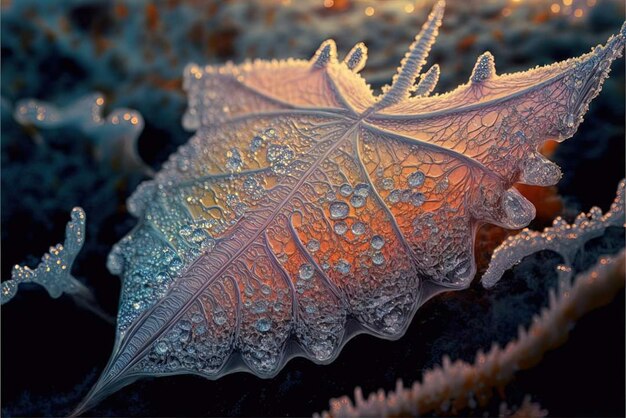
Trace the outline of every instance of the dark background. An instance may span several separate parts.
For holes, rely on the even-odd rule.
[[[409,1],[373,2],[334,1],[331,8],[318,1],[211,2],[149,1],[132,2],[15,0],[2,2],[0,29],[2,94],[2,279],[8,279],[14,263],[34,265],[51,244],[61,242],[71,207],[82,206],[87,214],[87,241],[72,271],[94,291],[100,307],[115,316],[120,287],[118,279],[105,269],[106,253],[136,222],[126,211],[125,200],[144,176],[139,172],[124,173],[94,157],[90,140],[71,129],[36,131],[19,126],[11,116],[17,100],[33,97],[63,106],[88,92],[104,92],[108,112],[121,106],[139,110],[147,123],[138,143],[139,153],[154,170],[191,135],[179,126],[185,104],[180,75],[186,62],[219,63],[232,59],[311,56],[321,41],[332,36],[343,55],[358,41],[366,41],[370,54],[364,76],[377,88],[388,82],[430,7],[430,1],[410,2],[415,11],[404,10]],[[101,416],[151,416],[250,415],[304,416],[326,409],[330,398],[350,393],[359,385],[366,394],[379,388],[392,389],[399,378],[408,384],[420,379],[423,371],[440,363],[443,354],[471,361],[478,349],[509,341],[547,301],[547,289],[554,286],[554,267],[561,261],[554,254],[542,253],[525,259],[490,292],[477,285],[468,290],[435,298],[418,311],[406,335],[395,343],[361,335],[349,343],[332,366],[317,366],[303,359],[292,360],[274,380],[263,380],[241,372],[213,382],[189,375],[140,381],[114,394],[88,413]],[[95,382],[111,352],[115,328],[78,306],[67,296],[52,300],[40,286],[23,286],[14,300],[2,307],[2,415],[7,416],[57,416],[68,414]],[[439,62],[443,72],[437,92],[443,92],[467,80],[476,56],[488,49],[494,53],[498,72],[511,72],[580,55],[618,31],[624,19],[623,1],[574,1],[570,7],[559,1],[449,1],[442,29],[428,63]],[[515,405],[528,393],[554,416],[624,416],[624,295],[623,291],[611,304],[579,320],[566,345],[547,354],[540,365],[520,373],[507,390],[507,400]],[[599,97],[593,102],[576,136],[560,145],[552,157],[565,173],[557,188],[565,203],[565,218],[596,205],[606,210],[624,173],[624,59],[618,60]],[[625,244],[621,228],[588,245],[586,258],[578,260],[578,269],[585,269],[599,253],[614,253]],[[486,411],[497,415],[500,400],[496,398]],[[369,18],[363,11],[369,5],[377,11]],[[549,9],[553,3],[560,5],[558,13]],[[471,416],[485,411],[464,411]]]

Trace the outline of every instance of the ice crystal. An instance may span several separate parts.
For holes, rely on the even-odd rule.
[[[535,215],[534,207],[512,187],[514,183],[545,184],[559,179],[535,161],[542,158],[536,149],[547,139],[563,140],[574,133],[591,99],[598,93],[612,60],[621,54],[625,36],[621,33],[582,57],[517,74],[497,75],[489,54],[479,59],[470,82],[447,94],[430,96],[439,69],[423,77],[424,86],[413,89],[441,24],[443,1],[436,5],[384,93],[376,96],[358,73],[368,56],[362,43],[355,46],[344,60],[339,62],[334,41],[325,41],[310,60],[257,61],[219,66],[188,65],[183,78],[189,104],[182,124],[196,134],[173,155],[153,180],[142,184],[128,201],[129,210],[142,221],[112,249],[108,264],[111,271],[123,277],[116,344],[111,358],[100,379],[77,412],[141,376],[192,373],[212,379],[237,371],[247,371],[266,378],[276,375],[289,359],[301,355],[321,364],[331,362],[350,338],[364,332],[390,339],[400,338],[419,306],[440,291],[467,288],[475,272],[473,241],[478,224],[488,222],[511,228],[524,227]]]

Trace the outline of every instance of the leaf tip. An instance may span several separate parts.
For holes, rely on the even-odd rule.
[[[413,90],[413,97],[424,97],[430,95],[436,86],[439,79],[440,73],[440,68],[438,64],[434,64],[429,70],[420,77],[419,82],[415,86]]]
[[[472,83],[480,83],[484,81],[494,77],[496,75],[495,62],[494,56],[488,51],[478,57],[472,72],[470,79]]]
[[[363,69],[366,63],[368,50],[366,46],[363,42],[359,42],[349,52],[344,60],[344,62],[350,70],[356,73]]]
[[[322,68],[326,67],[330,62],[336,62],[337,56],[337,50],[336,45],[334,40],[328,39],[322,43],[312,58],[311,61],[313,65],[313,68]]]

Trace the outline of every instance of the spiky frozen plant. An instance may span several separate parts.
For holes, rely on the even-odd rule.
[[[501,403],[498,416],[500,417],[523,418],[542,418],[548,416],[548,411],[544,409],[537,403],[531,402],[531,397],[527,395],[524,398],[521,405],[512,411],[509,406],[505,402]]]
[[[39,264],[34,270],[26,266],[15,265],[12,270],[12,278],[3,282],[0,300],[1,305],[7,303],[16,295],[19,285],[23,283],[35,283],[44,287],[52,298],[58,298],[64,293],[72,296],[78,304],[90,310],[107,321],[112,322],[111,318],[97,306],[90,290],[78,280],[72,276],[71,271],[72,266],[85,241],[85,223],[86,215],[82,208],[74,207],[71,213],[71,220],[67,223],[64,243],[50,247],[49,252],[43,255]]]
[[[507,239],[495,250],[487,270],[481,280],[482,284],[488,288],[496,284],[507,270],[525,257],[543,250],[551,250],[561,255],[566,266],[571,267],[577,254],[587,242],[602,235],[610,227],[624,227],[625,217],[624,205],[626,180],[622,180],[618,186],[617,195],[608,212],[603,215],[601,209],[593,206],[588,213],[580,213],[571,225],[560,217],[555,218],[552,227],[545,228],[543,232],[533,231],[526,228],[520,233]]]
[[[443,364],[425,372],[421,381],[406,389],[399,379],[395,390],[386,394],[382,389],[365,398],[359,386],[355,390],[355,402],[345,396],[330,401],[330,410],[322,413],[322,417],[416,416],[435,413],[450,416],[469,408],[486,405],[492,397],[495,389],[503,389],[519,370],[529,368],[539,362],[545,352],[559,346],[566,338],[574,322],[588,312],[611,301],[617,292],[625,286],[624,262],[626,253],[623,249],[618,255],[600,258],[599,262],[587,272],[581,273],[572,281],[566,266],[559,269],[559,284],[556,291],[551,291],[549,305],[535,316],[529,329],[520,328],[518,338],[503,347],[496,345],[487,353],[478,352],[473,365],[460,360],[452,362],[446,355],[443,359]]]

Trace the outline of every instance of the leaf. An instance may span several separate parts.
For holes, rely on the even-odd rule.
[[[141,220],[135,229],[113,248],[108,264],[110,271],[123,277],[117,336],[112,357],[101,378],[75,413],[80,413],[110,393],[143,376],[193,373],[212,379],[241,370],[266,378],[274,376],[291,357],[304,356],[318,363],[330,363],[350,338],[363,332],[390,339],[401,337],[418,307],[439,291],[467,288],[475,272],[473,240],[478,225],[487,222],[517,229],[533,219],[535,208],[512,187],[514,182],[545,185],[557,182],[561,172],[536,151],[544,140],[571,137],[624,43],[623,32],[581,58],[512,75],[497,76],[491,54],[480,56],[469,83],[447,94],[430,96],[438,70],[433,70],[413,98],[414,86],[441,23],[444,3],[438,3],[418,35],[385,93],[376,97],[359,73],[368,53],[360,43],[340,62],[332,39],[323,43],[311,60],[257,61],[219,67],[188,65],[184,82],[190,102],[182,124],[196,134],[167,161],[154,180],[142,184],[128,202],[129,210]]]

